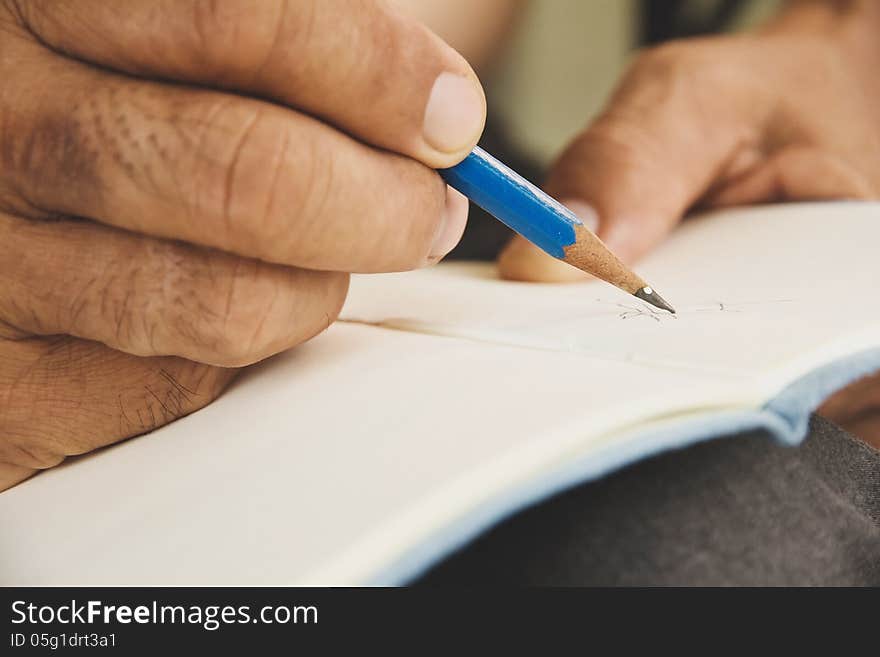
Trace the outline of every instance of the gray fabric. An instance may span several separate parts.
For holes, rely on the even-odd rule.
[[[603,479],[572,490],[514,516],[432,570],[419,583],[432,584],[612,585],[880,585],[880,454],[822,418],[813,417],[809,438],[798,448],[779,445],[761,432],[719,439],[648,459]]]

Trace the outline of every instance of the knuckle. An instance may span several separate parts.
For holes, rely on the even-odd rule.
[[[193,353],[204,353],[212,364],[227,367],[243,366],[259,360],[271,338],[271,318],[278,310],[277,305],[282,291],[273,277],[264,275],[267,266],[260,262],[229,257],[228,261],[219,268],[225,272],[217,276],[208,272],[199,289],[195,303],[178,304],[175,319],[178,334],[191,345]]]
[[[229,154],[222,162],[219,170],[220,176],[217,183],[222,201],[221,213],[224,225],[230,234],[234,236],[249,223],[236,221],[243,210],[246,214],[253,206],[252,192],[256,167],[250,167],[249,154],[259,146],[254,143],[263,114],[258,111],[242,121],[242,128]]]
[[[195,123],[193,173],[192,178],[197,186],[196,191],[199,205],[204,205],[211,216],[220,216],[226,224],[220,226],[228,231],[235,228],[230,215],[241,203],[240,194],[247,190],[248,176],[254,174],[246,166],[249,153],[254,147],[254,135],[260,124],[262,113],[260,109],[245,105],[228,98],[219,98],[201,108]]]
[[[233,165],[226,177],[228,183],[224,192],[225,221],[234,251],[272,262],[308,267],[319,266],[328,259],[325,235],[329,218],[340,211],[334,208],[341,190],[345,189],[347,182],[339,179],[338,161],[345,158],[345,147],[332,142],[342,136],[326,134],[323,129],[300,131],[276,122],[272,129],[258,132],[272,135],[271,143],[262,142],[262,136],[253,138],[256,142],[245,147],[258,154],[254,166]]]
[[[585,141],[599,141],[608,148],[616,151],[618,157],[624,160],[629,161],[645,153],[652,140],[652,134],[638,123],[612,113],[610,113],[598,120],[590,129],[585,137]]]
[[[284,291],[277,277],[271,274],[273,265],[188,245],[150,240],[145,242],[136,265],[116,275],[116,283],[100,286],[108,291],[107,298],[91,304],[102,309],[115,334],[111,338],[112,343],[135,355],[176,355],[195,361],[227,367],[240,366],[256,360],[254,354],[262,354],[274,322],[270,321],[280,310],[279,298]]]
[[[732,63],[736,58],[736,52],[727,52],[729,45],[722,36],[710,42],[697,39],[682,41],[673,41],[652,47],[638,56],[627,79],[640,81],[651,80],[657,88],[666,88],[665,97],[677,94],[687,97],[701,93],[711,93],[716,84],[720,72],[733,69]]]
[[[655,75],[667,77],[673,76],[688,68],[695,59],[693,45],[681,42],[673,41],[646,49],[638,58],[636,64],[636,68],[645,69]]]
[[[253,278],[250,285],[239,282],[232,294],[232,301],[219,329],[216,345],[217,364],[227,367],[240,367],[249,365],[306,341],[329,327],[338,316],[346,297],[349,277],[343,273],[306,271],[273,267],[272,273],[264,275],[260,281]]]
[[[105,269],[103,273],[78,281],[76,290],[59,303],[59,313],[63,317],[59,322],[69,334],[99,339],[137,354],[150,354],[153,339],[161,318],[161,313],[156,312],[160,307],[160,296],[170,265],[158,266],[149,258],[133,257],[130,263],[115,259]],[[100,337],[94,334],[96,327],[100,327]]]
[[[656,161],[663,151],[662,136],[655,134],[638,121],[632,121],[629,116],[618,114],[612,110],[601,117],[566,151],[557,167],[557,173],[569,171],[572,176],[582,176],[589,172],[584,170],[597,164],[596,160],[601,160],[606,166],[613,165],[615,170],[622,173],[640,170],[640,165]]]
[[[204,63],[218,72],[223,69],[217,61],[218,56],[224,60],[228,59],[227,53],[236,51],[239,44],[231,40],[236,38],[238,22],[225,15],[228,3],[224,3],[217,0],[197,0],[191,4],[192,34],[194,41],[192,50],[201,55]],[[204,71],[210,75],[210,70]],[[212,66],[212,61],[217,63]]]
[[[192,3],[192,17],[194,32],[200,49],[213,48],[215,43],[229,43],[220,36],[227,36],[230,26],[229,22],[224,20],[222,15],[223,3],[213,0],[198,0]]]
[[[104,323],[110,328],[109,343],[130,353],[143,356],[162,354],[187,355],[179,351],[199,342],[199,320],[211,307],[209,303],[212,289],[210,258],[207,251],[193,246],[157,240],[140,240],[133,252],[126,252],[129,256],[126,261],[116,261],[107,268],[103,279],[93,285],[91,307],[100,309]],[[80,297],[73,297],[72,317],[77,317]]]
[[[363,28],[357,34],[360,43],[357,51],[367,55],[363,57],[349,59],[351,68],[350,75],[359,81],[358,89],[369,95],[370,100],[381,101],[395,95],[393,87],[396,83],[394,76],[388,75],[389,68],[411,60],[421,53],[415,51],[425,42],[403,26],[404,24],[385,11],[376,11],[371,13],[364,19]]]
[[[217,82],[234,83],[240,80],[251,80],[261,72],[277,47],[288,45],[282,37],[286,22],[288,1],[246,3],[245,5],[217,0],[198,0],[192,4],[192,50],[200,56],[200,66],[206,77]]]
[[[216,275],[212,267],[196,254],[191,259],[181,254],[173,254],[165,265],[164,284],[159,296],[162,312],[149,313],[157,330],[166,333],[162,336],[167,345],[153,346],[157,353],[169,353],[199,360],[203,354],[216,354],[220,357],[225,358],[235,354],[240,347],[240,336],[237,331],[239,325],[232,301],[234,283]]]
[[[280,263],[289,260],[289,254],[295,252],[297,263],[306,266],[319,263],[327,255],[324,251],[327,247],[321,237],[326,228],[328,216],[334,212],[331,208],[334,194],[345,188],[338,178],[340,174],[332,148],[320,143],[316,135],[310,133],[297,141],[293,176],[281,176],[278,171],[272,171],[272,182],[266,193],[266,210],[262,214],[262,229],[272,244],[277,245],[272,258]],[[277,158],[277,166],[290,172],[287,151],[288,137],[284,143],[282,155]],[[290,218],[295,218],[297,230],[291,230]],[[275,199],[284,194],[284,204],[280,203]],[[283,206],[287,207],[285,211],[278,211]]]
[[[218,231],[208,239],[217,247],[270,260],[283,260],[293,237],[288,217],[318,217],[331,189],[333,172],[332,157],[316,145],[311,131],[295,135],[287,121],[266,104],[223,100],[207,109],[196,143],[195,155],[191,168],[192,193],[196,215],[211,217]],[[296,236],[302,244],[308,244],[310,222],[302,221]],[[291,152],[294,142],[296,146],[295,158]]]

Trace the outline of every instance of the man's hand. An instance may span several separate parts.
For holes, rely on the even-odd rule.
[[[692,208],[804,199],[875,199],[880,197],[880,117],[880,2],[862,1],[832,3],[810,2],[798,3],[760,34],[699,39],[668,44],[638,56],[603,113],[567,148],[549,175],[545,188],[580,215],[623,260],[632,263],[656,246]],[[519,280],[552,281],[581,280],[587,275],[548,256],[517,236],[498,259],[502,276]],[[869,423],[870,408],[880,416],[880,379],[839,395],[829,404],[829,417],[861,431],[863,437],[880,445],[880,423]]]
[[[457,243],[466,222],[467,201],[447,188],[433,168],[454,165],[470,151],[481,133],[485,114],[483,91],[465,60],[419,24],[374,1],[290,0],[286,2],[144,0],[110,3],[99,0],[0,0],[0,353],[0,490],[64,459],[165,424],[212,401],[233,377],[234,370],[300,343],[327,327],[336,317],[346,294],[349,272],[396,271],[436,262]]]

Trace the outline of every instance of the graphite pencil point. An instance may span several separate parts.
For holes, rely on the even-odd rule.
[[[645,286],[635,291],[634,296],[656,307],[674,314],[676,312],[673,307],[666,302],[651,286]]]

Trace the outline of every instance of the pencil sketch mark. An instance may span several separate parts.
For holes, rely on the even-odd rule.
[[[617,317],[621,320],[626,320],[641,317],[647,318],[659,323],[669,320],[677,320],[680,315],[685,315],[690,312],[699,313],[709,312],[714,313],[740,313],[748,311],[750,306],[767,305],[790,303],[795,299],[773,299],[762,301],[746,301],[733,303],[721,301],[716,301],[698,304],[689,308],[682,308],[680,313],[674,315],[653,307],[649,304],[630,304],[613,302],[613,305],[620,309],[617,313]],[[598,303],[609,304],[607,300],[595,299]]]
[[[647,317],[659,323],[665,319],[671,319],[676,320],[677,316],[655,308],[647,304],[631,305],[616,303],[615,305],[624,310],[618,314],[618,319],[625,320],[637,317]]]
[[[694,312],[711,312],[715,311],[724,312],[742,312],[742,309],[732,308],[722,302],[718,302],[708,307],[703,307],[694,309]]]
[[[777,300],[757,301],[749,301],[733,303],[719,302],[713,302],[710,304],[706,304],[693,308],[693,312],[734,312],[738,313],[746,311],[744,306],[765,305],[783,303],[790,303],[794,301],[793,299],[775,299]]]

